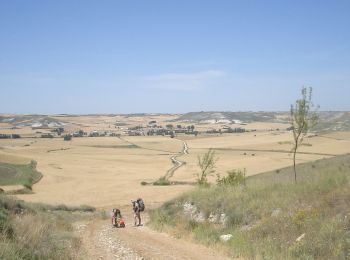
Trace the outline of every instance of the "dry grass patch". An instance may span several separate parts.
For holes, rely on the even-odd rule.
[[[250,177],[246,181],[246,185],[224,185],[201,188],[166,203],[159,209],[151,212],[151,222],[157,229],[171,230],[182,227],[183,234],[188,234],[202,242],[210,245],[215,244],[224,245],[232,256],[256,259],[348,259],[350,255],[350,217],[349,213],[350,203],[350,154],[329,159],[298,165],[298,184],[293,183],[293,169],[290,167]],[[225,213],[224,221],[210,222],[210,216]],[[221,242],[219,237],[224,234],[232,234],[232,239],[225,243]],[[185,213],[185,204],[192,205],[191,214]]]
[[[50,205],[27,204],[7,197],[3,195],[0,198],[0,259],[81,259],[82,253],[80,250],[80,238],[74,234],[72,222],[86,218],[88,215],[82,212],[87,208],[80,208],[79,213],[73,214],[70,213],[71,208],[48,206]]]

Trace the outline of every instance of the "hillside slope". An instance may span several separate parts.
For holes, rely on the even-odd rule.
[[[43,204],[38,204],[26,203],[7,196],[0,193],[0,259],[65,259],[82,259],[83,252],[80,246],[81,242],[79,238],[73,231],[73,223],[79,220],[91,218],[95,209],[87,206],[74,208],[63,205],[52,206]]]
[[[180,236],[187,234],[206,244],[224,245],[232,256],[249,258],[284,259],[350,259],[350,155],[344,155],[334,158],[321,160],[311,163],[303,164],[298,166],[298,183],[294,185],[292,168],[287,168],[247,178],[245,185],[228,186],[230,185],[213,186],[209,188],[199,188],[163,205],[160,209],[153,211],[151,215],[152,224],[155,228],[171,232]],[[227,235],[228,241],[224,243],[222,235]]]
[[[203,112],[192,112],[184,114],[172,121],[196,123],[211,122],[213,123],[223,121],[250,123],[253,122],[271,122],[288,123],[289,121],[289,112],[230,112],[210,111],[206,112],[202,111]],[[346,131],[350,130],[350,112],[346,111],[322,111],[318,112],[320,119],[320,123],[316,126],[315,130],[320,131]]]

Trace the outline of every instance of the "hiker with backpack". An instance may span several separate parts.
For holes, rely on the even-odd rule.
[[[122,219],[121,211],[119,209],[115,208],[112,211],[112,226],[114,227],[118,227],[123,228],[125,227],[125,223],[123,217]]]
[[[132,202],[134,215],[134,222],[135,226],[141,226],[141,212],[144,211],[145,207],[143,200],[140,198]],[[137,223],[138,221],[138,225]]]
[[[113,208],[111,215],[111,221],[113,226],[115,226],[117,222],[117,219],[120,218],[121,218],[121,213],[119,209]]]

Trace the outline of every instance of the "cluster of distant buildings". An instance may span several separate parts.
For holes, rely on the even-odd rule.
[[[118,136],[118,134],[113,132],[103,131],[102,132],[94,130],[90,132],[89,133],[82,130],[79,130],[72,133],[68,133],[63,136],[67,137],[65,136],[76,137],[97,137],[114,136]],[[64,132],[64,128],[56,128],[50,131],[53,133],[55,133],[59,136],[61,136]],[[53,134],[45,134],[47,135],[51,135],[53,138]],[[43,134],[42,137],[44,137]]]
[[[0,134],[0,139],[16,139],[22,137],[18,134]]]
[[[179,134],[189,135],[193,135],[197,136],[200,132],[196,129],[194,125],[190,125],[188,121],[185,125],[168,123],[164,126],[158,125],[156,121],[151,121],[145,126],[141,125],[123,128],[119,126],[127,126],[127,124],[123,122],[116,122],[114,131],[99,131],[95,130],[88,132],[82,130],[78,130],[73,132],[67,133],[64,127],[58,123],[52,123],[52,125],[38,123],[32,124],[32,129],[37,130],[41,129],[50,130],[50,132],[43,133],[39,131],[36,131],[37,134],[41,134],[41,138],[52,138],[61,136],[66,140],[70,140],[77,137],[94,137],[117,136],[125,135],[126,136],[168,136],[173,137]],[[241,126],[247,125],[239,120],[215,119],[203,120],[198,123],[201,124],[221,124],[220,127],[212,127],[204,131],[200,133],[209,134],[239,133],[257,131],[255,130],[247,130]],[[0,139],[20,138],[20,135],[16,134],[0,134]],[[232,127],[232,123],[236,125],[241,125],[238,127]],[[292,127],[285,129],[291,131]]]
[[[242,133],[246,132],[246,129],[244,128],[239,128],[241,127],[235,128],[227,127],[223,127],[223,128],[216,130],[218,129],[210,129],[205,132],[208,134],[215,134],[232,133]]]
[[[164,127],[156,124],[156,121],[150,121],[148,125],[144,127],[145,126],[138,126],[130,128],[123,132],[125,135],[132,136],[169,136],[173,137],[177,134],[192,134],[197,135],[199,131],[195,131],[195,126],[193,125],[187,126],[177,125],[175,126],[171,124],[168,124]]]

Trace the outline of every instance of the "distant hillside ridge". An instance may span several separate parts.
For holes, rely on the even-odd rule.
[[[257,112],[231,112],[209,111],[202,111],[200,112],[190,112],[182,115],[172,121],[176,122],[181,121],[181,122],[198,123],[242,123],[259,122],[282,123],[289,123],[289,111],[283,112],[265,112],[261,111]],[[320,120],[315,130],[320,131],[350,131],[350,111],[320,111],[318,112]]]
[[[323,131],[349,131],[350,129],[350,112],[348,111],[323,111],[319,113],[320,118],[319,123],[316,128],[316,130]]]
[[[14,126],[19,127],[27,126],[38,127],[59,127],[68,124],[67,122],[64,122],[47,115],[14,115],[12,116],[0,116],[0,123],[8,123]]]
[[[178,118],[166,120],[169,122],[200,123],[225,123],[223,124],[234,123],[238,124],[256,122],[279,123],[289,123],[289,119],[290,115],[289,111],[277,111],[273,112],[255,111],[248,111],[244,112],[240,111],[236,112],[228,111],[202,111],[198,112],[191,112],[183,114],[155,113],[114,114],[97,114],[92,116],[96,117],[101,116],[115,117],[116,115],[123,116],[126,118],[154,116],[175,116]],[[18,115],[0,114],[0,123],[6,123],[16,127],[30,126],[36,128],[49,128],[60,127],[74,123],[73,121],[65,122],[62,117],[80,117],[89,116],[88,114],[84,115],[56,114],[58,115],[42,115],[36,114],[32,115],[28,114],[22,115]],[[319,123],[314,130],[319,131],[350,131],[350,111],[320,111],[318,113],[320,118]]]
[[[215,122],[216,121],[227,121],[234,122],[238,121],[245,122],[283,122],[287,120],[282,120],[278,118],[279,115],[283,115],[285,116],[289,114],[286,112],[230,112],[210,111],[206,112],[202,111],[200,112],[190,112],[182,115],[174,121],[194,122],[198,123],[202,122],[206,122],[210,123],[211,121]]]

